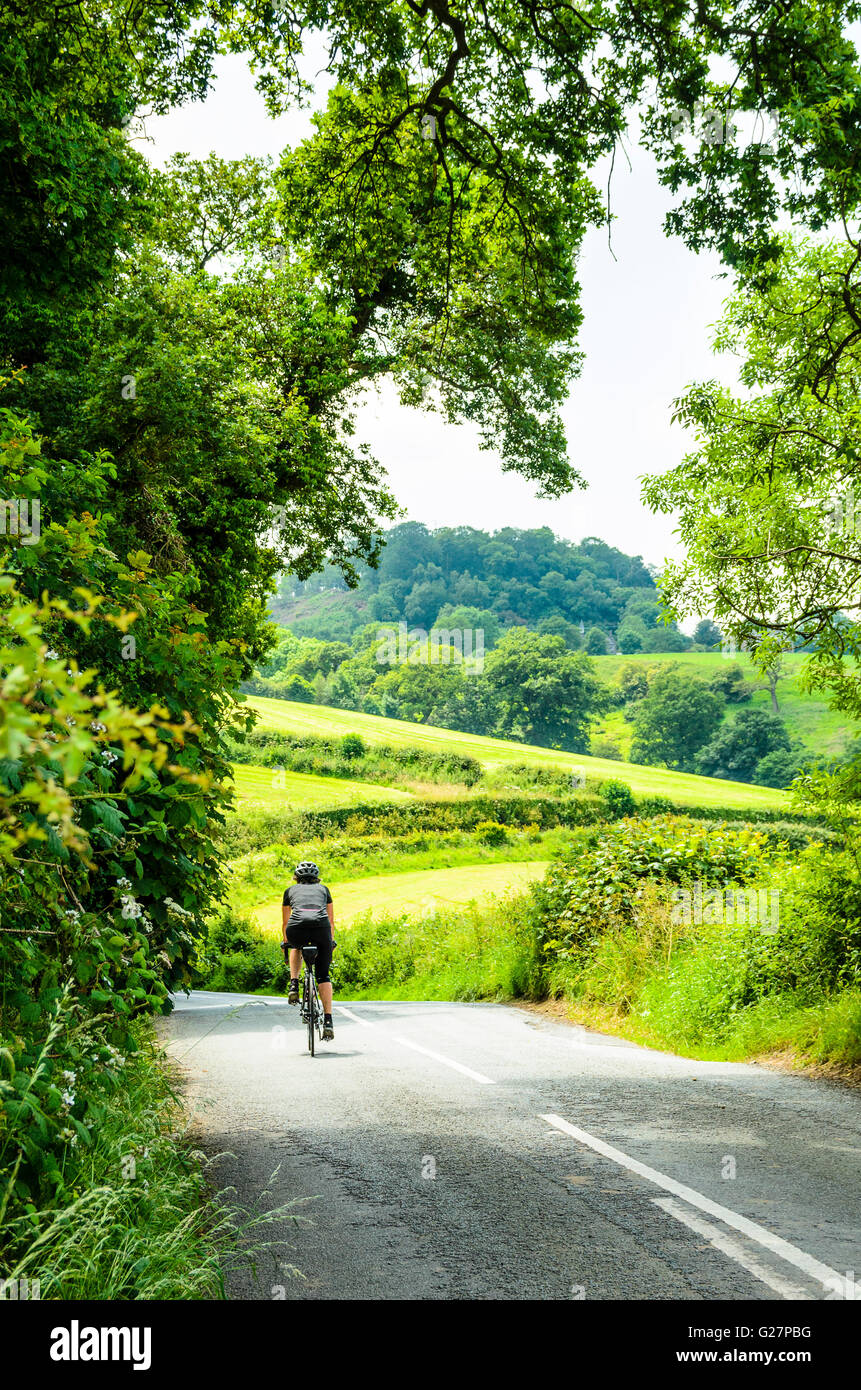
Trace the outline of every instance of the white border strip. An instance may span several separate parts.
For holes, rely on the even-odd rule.
[[[554,1127],[632,1172],[735,1229],[802,1271],[812,1279],[832,1290],[832,1297],[839,1298],[836,1290],[845,1287],[845,1278],[829,1267],[755,1222],[706,1197],[695,1190],[636,1160],[553,1114],[542,1114],[541,1118]]]
[[[786,1300],[811,1300],[813,1296],[797,1285],[789,1282],[744,1250],[740,1243],[686,1209],[672,1197],[652,1199],[654,1204],[706,1240],[719,1251],[734,1261]]]

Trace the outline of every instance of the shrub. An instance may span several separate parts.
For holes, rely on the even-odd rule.
[[[350,760],[363,757],[366,751],[364,742],[360,736],[353,731],[344,735],[341,740],[341,750],[344,756]]]
[[[781,789],[788,787],[798,773],[801,765],[799,757],[790,751],[776,750],[768,753],[760,759],[756,765],[753,780],[756,784]]]
[[[250,918],[237,915],[231,908],[223,909],[208,926],[206,946],[207,953],[227,954],[252,952],[256,944],[258,933],[254,924]]]
[[[766,836],[748,828],[713,827],[707,830],[684,818],[668,817],[647,822],[629,818],[613,825],[583,829],[573,835],[568,851],[552,864],[544,881],[533,889],[538,910],[543,951],[555,959],[582,964],[582,952],[612,924],[625,926],[633,923],[635,905],[644,882],[649,879],[682,885],[698,880],[708,884],[747,883],[761,872],[766,855]]]
[[[488,820],[478,822],[475,828],[475,834],[481,842],[490,846],[498,846],[509,842],[509,836],[504,825],[496,821]]]
[[[637,805],[637,813],[644,818],[672,813],[676,808],[670,798],[659,794],[641,797]]]
[[[608,736],[598,736],[592,738],[590,742],[590,756],[601,759],[616,761],[624,761],[622,750],[617,742]]]
[[[636,804],[633,793],[629,785],[621,780],[609,779],[601,783],[598,789],[599,797],[608,817],[614,819],[632,815],[636,812]]]

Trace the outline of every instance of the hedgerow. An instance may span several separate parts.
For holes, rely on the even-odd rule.
[[[166,1009],[169,991],[190,980],[196,937],[221,894],[220,855],[211,835],[229,803],[222,735],[248,718],[225,693],[236,671],[231,644],[207,643],[204,615],[195,609],[182,576],[155,577],[148,556],[138,552],[122,562],[106,547],[102,521],[87,512],[81,519],[51,522],[43,531],[37,558],[28,546],[11,548],[0,581],[0,1206],[5,1222],[0,1242],[21,1246],[30,1216],[69,1204],[82,1158],[103,1125],[134,1041],[134,1019]],[[43,490],[48,476],[27,423],[3,411],[3,477],[13,494],[26,496]],[[111,465],[99,458],[84,465],[58,464],[66,485],[100,500]],[[111,678],[123,684],[123,696],[106,684]]]
[[[230,739],[227,752],[234,763],[280,768],[284,770],[314,775],[373,781],[384,784],[395,783],[408,779],[456,783],[473,786],[482,778],[482,767],[478,760],[468,755],[451,752],[438,752],[407,745],[375,745],[367,747],[357,735],[349,734],[336,738],[308,735],[293,735],[265,730],[253,730],[241,739]]]

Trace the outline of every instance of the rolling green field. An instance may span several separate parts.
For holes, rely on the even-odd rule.
[[[799,678],[806,659],[802,653],[791,653],[784,658],[784,674],[779,681],[776,690],[780,715],[785,721],[791,736],[796,736],[813,755],[838,755],[861,729],[856,721],[830,709],[823,696],[800,691]],[[624,666],[646,667],[676,663],[707,680],[726,664],[739,664],[751,685],[762,685],[763,681],[746,653],[727,659],[718,652],[685,652],[602,656],[594,657],[598,674],[606,684],[615,684]],[[625,720],[620,710],[615,710],[595,722],[595,734],[610,736],[627,757],[633,732],[632,724]],[[729,706],[725,718],[731,720],[739,709],[756,708],[772,709],[770,695],[765,688],[755,690],[750,701],[742,705]]]
[[[367,804],[408,802],[414,799],[411,793],[400,789],[377,785],[372,783],[288,772],[278,772],[274,769],[238,764],[234,768],[234,783],[239,810],[257,807],[267,810],[318,810]]]
[[[436,869],[363,878],[341,883],[333,892],[336,916],[336,932],[370,908],[377,914],[404,912],[420,917],[451,907],[461,907],[472,901],[481,901],[514,889],[520,889],[543,876],[548,866],[548,860],[470,865],[452,869]],[[281,935],[281,894],[252,908],[251,914],[266,935]]]
[[[637,795],[665,795],[678,804],[743,808],[782,808],[788,804],[785,794],[776,790],[575,754],[350,711],[262,697],[247,697],[245,702],[260,713],[260,727],[296,734],[337,737],[352,731],[359,734],[369,744],[414,745],[431,751],[458,752],[474,757],[487,768],[515,762],[579,769],[592,779],[615,778],[626,781]]]

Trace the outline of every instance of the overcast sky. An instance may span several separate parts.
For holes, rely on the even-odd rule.
[[[612,191],[613,225],[611,254],[605,229],[588,234],[579,270],[585,319],[580,342],[587,358],[564,411],[571,459],[588,482],[588,489],[554,501],[537,499],[533,485],[502,470],[493,451],[480,452],[473,428],[446,425],[435,415],[402,407],[386,387],[367,398],[359,413],[359,432],[386,468],[394,491],[409,517],[432,526],[466,524],[491,530],[504,526],[550,526],[557,535],[576,541],[593,534],[656,565],[679,550],[671,518],[652,515],[639,500],[641,474],[664,471],[678,462],[691,444],[683,431],[670,423],[671,404],[690,381],[716,376],[732,381],[732,362],[715,358],[709,350],[710,329],[730,288],[716,257],[691,255],[677,238],[665,238],[660,227],[669,203],[644,152],[631,149],[631,168],[617,155]],[[271,121],[240,56],[219,59],[217,83],[207,100],[146,121],[146,139],[139,146],[158,165],[180,150],[202,158],[212,150],[225,158],[277,154],[309,133],[309,113],[300,111]]]

